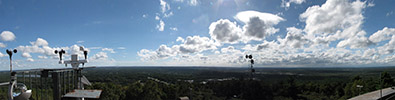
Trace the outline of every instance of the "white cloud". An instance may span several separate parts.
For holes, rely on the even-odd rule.
[[[79,40],[81,41],[77,41],[76,43],[84,43],[86,41]]]
[[[303,45],[308,45],[310,41],[308,40],[302,32],[304,32],[300,29],[298,29],[294,27],[289,27],[288,29],[287,27],[287,32],[288,30],[286,37],[283,39],[278,39],[278,40],[281,44],[283,46],[290,46],[294,48],[300,48],[305,46]]]
[[[378,47],[379,53],[383,55],[387,54],[391,54],[395,53],[395,35],[392,35],[391,40],[387,43],[382,46]]]
[[[155,20],[160,20],[159,16],[155,16]]]
[[[111,48],[102,48],[102,51],[107,51],[111,53],[115,53],[115,51]]]
[[[15,36],[12,32],[8,31],[3,31],[0,35],[1,40],[6,41],[11,41],[15,40],[16,37]]]
[[[5,48],[7,45],[3,43],[0,42],[0,48]]]
[[[224,43],[236,43],[241,40],[242,37],[241,30],[236,24],[235,22],[232,22],[227,19],[221,19],[217,21],[210,24],[209,29],[209,33],[211,37],[212,38],[217,41]]]
[[[161,19],[160,22],[156,27],[159,31],[164,31],[165,24]]]
[[[191,6],[195,6],[199,5],[199,1],[197,0],[186,0],[188,5]],[[173,1],[182,3],[185,1],[183,0],[175,0]],[[180,7],[177,8],[180,9]]]
[[[369,37],[369,40],[375,43],[381,42],[382,41],[391,39],[391,36],[395,35],[395,28],[391,28],[385,27],[381,30],[379,30],[373,34]]]
[[[8,56],[0,52],[0,57],[1,57]]]
[[[305,12],[300,15],[301,21],[305,21],[306,25],[303,32],[306,32],[308,38],[316,43],[321,43],[328,44],[336,40],[343,40],[337,46],[344,47],[342,46],[362,47],[366,46],[370,44],[370,42],[362,42],[368,39],[364,35],[366,34],[361,28],[364,18],[362,14],[362,10],[366,7],[366,2],[362,2],[358,0],[353,2],[349,2],[348,0],[327,0],[322,6],[316,5],[308,8]],[[358,44],[352,44],[356,42]],[[356,40],[357,42],[353,41]]]
[[[372,2],[374,1],[370,2],[369,1],[367,7],[372,7],[376,5]]]
[[[140,60],[156,60],[157,58],[156,54],[157,55],[158,54],[154,51],[149,50],[145,49],[140,50],[138,53],[137,51],[137,55],[142,59]]]
[[[177,37],[176,41],[178,42],[182,42],[182,44],[185,40],[181,37]]]
[[[218,49],[215,47],[219,46],[219,44],[207,37],[193,36],[187,36],[183,44],[179,45],[179,51],[182,53],[193,53],[200,52],[208,50],[213,50]]]
[[[304,0],[291,0],[285,1],[287,0],[282,0],[281,7],[289,8],[292,2],[293,3],[297,4],[301,4],[306,1]]]
[[[136,53],[142,60],[155,61],[151,62],[158,65],[194,65],[213,66],[217,65],[222,66],[246,66],[244,54],[253,54],[257,66],[273,67],[280,66],[286,67],[309,66],[352,66],[389,65],[394,64],[395,58],[394,54],[395,52],[395,29],[386,27],[369,36],[362,28],[363,20],[363,11],[367,6],[366,2],[354,1],[329,0],[321,6],[317,5],[308,8],[304,13],[300,15],[300,20],[306,22],[306,26],[300,26],[305,29],[301,29],[294,27],[288,27],[285,36],[278,35],[276,39],[269,41],[265,40],[267,36],[275,34],[279,29],[273,27],[285,19],[273,14],[251,11],[244,11],[239,13],[234,17],[238,22],[242,22],[241,26],[227,19],[221,19],[211,23],[209,27],[209,32],[210,37],[194,36],[188,36],[185,38],[177,37],[176,42],[181,44],[169,45],[161,45],[158,49],[154,50],[143,49]],[[239,42],[245,42],[240,46]],[[372,44],[377,46],[371,47]]]
[[[254,11],[242,11],[244,12],[240,12],[234,17],[238,20],[246,24],[243,27],[243,34],[248,37],[247,40],[262,40],[266,38],[266,36],[272,35],[273,34],[279,31],[280,30],[273,27],[273,26],[278,24],[280,22],[286,20],[278,16],[269,13],[265,13]]]
[[[37,56],[38,58],[43,59],[47,59],[49,57],[45,56]]]
[[[25,52],[23,54],[22,52],[22,57],[29,58],[33,57],[29,54],[30,53]]]
[[[168,13],[164,13],[164,16],[162,17],[169,17],[173,16],[173,12],[169,12],[171,13],[166,14]]]
[[[90,47],[89,49],[93,50],[96,49],[101,49],[103,47]]]
[[[188,3],[190,6],[197,6],[199,4],[198,0],[189,0]]]
[[[124,47],[118,47],[117,49],[123,50],[127,48]]]
[[[164,13],[169,10],[170,10],[170,6],[166,1],[162,0],[160,0],[161,10],[162,13]]]
[[[187,36],[186,39],[180,38],[182,37],[177,38],[177,40],[182,42],[182,44],[176,45],[169,47],[165,45],[160,45],[158,49],[154,51],[145,49],[143,49],[138,52],[137,53],[140,58],[141,56],[141,60],[151,60],[166,59],[170,57],[174,57],[180,54],[184,54],[199,53],[208,50],[213,50],[217,49],[216,47],[220,45],[207,37],[193,36]]]
[[[349,38],[345,40],[341,41],[337,44],[337,47],[343,47],[350,46],[351,49],[354,49],[366,47],[372,43],[365,37],[351,37],[353,38]]]
[[[90,57],[90,60],[94,60],[92,61],[97,60],[107,60],[108,58],[108,57],[107,53],[103,52],[99,52],[92,57]]]
[[[36,38],[38,39],[34,42],[31,42],[29,43],[35,46],[48,46],[48,42],[45,40],[41,38]]]
[[[19,51],[17,52],[21,52],[23,57],[31,58],[32,56],[29,54],[33,53],[42,54],[38,56],[47,56],[52,58],[56,58],[59,56],[54,53],[55,50],[59,50],[62,49],[66,51],[66,56],[73,54],[84,55],[81,53],[84,53],[80,50],[80,46],[76,45],[73,45],[69,47],[49,47],[47,41],[41,38],[39,38],[35,41],[34,42],[30,42],[31,44],[32,45],[19,46],[15,48]],[[84,49],[90,51],[88,50],[90,49],[86,48]]]
[[[147,18],[149,16],[147,14],[143,14],[142,16],[143,18]]]
[[[174,31],[178,31],[178,28],[176,27],[170,27],[169,29]]]
[[[173,56],[177,55],[178,52],[176,47],[178,46],[173,46],[172,48],[168,47],[165,45],[161,45],[157,50],[153,51],[145,49],[143,49],[138,52],[138,56],[142,57],[141,58],[141,60],[152,60],[165,59],[169,57],[173,57]]]
[[[32,58],[27,58],[26,60],[30,62],[34,62],[34,59]]]

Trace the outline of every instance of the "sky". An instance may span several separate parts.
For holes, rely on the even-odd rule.
[[[9,70],[9,58],[5,49],[18,49],[17,53],[13,55],[13,63],[14,69],[61,68],[65,65],[58,64],[59,56],[53,51],[62,49],[66,50],[65,59],[70,59],[70,54],[80,54],[80,59],[83,59],[79,47],[83,47],[89,51],[88,58],[89,62],[84,66],[225,66],[244,67],[248,66],[245,54],[253,55],[256,67],[356,67],[395,66],[395,9],[395,0],[248,0],[115,0],[54,0],[50,1],[36,0],[0,0],[0,70]]]

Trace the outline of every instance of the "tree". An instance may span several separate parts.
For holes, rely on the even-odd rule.
[[[391,76],[388,72],[385,72],[381,73],[381,80],[382,84],[381,82],[382,88],[384,88],[388,87],[393,86],[394,82],[394,81]]]

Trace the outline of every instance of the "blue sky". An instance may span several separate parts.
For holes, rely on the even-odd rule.
[[[57,55],[51,53],[57,49],[66,49],[68,54],[64,57],[68,58],[71,53],[80,53],[74,49],[80,46],[89,49],[89,57],[90,63],[86,66],[230,66],[246,66],[246,62],[242,55],[253,54],[258,66],[263,67],[275,67],[326,66],[330,67],[345,66],[388,66],[395,65],[395,22],[394,8],[395,0],[369,0],[365,1],[345,0],[217,0],[119,0],[115,1],[103,0],[60,0],[48,1],[26,0],[0,0],[0,30],[1,34],[0,47],[1,52],[0,57],[0,70],[8,70],[8,58],[5,52],[6,49],[17,49],[21,51],[14,55],[16,69],[46,68],[61,67],[57,62]]]

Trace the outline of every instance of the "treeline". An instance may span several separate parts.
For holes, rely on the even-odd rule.
[[[98,89],[103,90],[100,100],[170,100],[174,100],[186,96],[194,100],[225,100],[231,99],[236,100],[240,99],[251,100],[307,100],[339,100],[337,99],[344,100],[358,95],[376,90],[382,87],[389,87],[393,85],[394,81],[389,73],[383,72],[381,76],[381,83],[379,79],[370,78],[364,79],[360,76],[356,76],[346,81],[322,81],[318,82],[313,80],[311,81],[300,81],[297,77],[291,76],[283,81],[275,82],[266,82],[263,80],[239,80],[217,81],[208,82],[205,84],[194,82],[195,83],[190,83],[182,81],[167,85],[150,80],[138,81],[125,85],[110,83],[94,83],[93,86],[87,88]],[[358,89],[357,85],[364,86]]]
[[[365,93],[380,89],[382,87],[388,87],[393,86],[394,82],[391,75],[395,70],[384,69],[388,71],[380,74],[378,69],[363,69],[355,71],[329,69],[280,69],[264,69],[259,71],[267,73],[272,72],[274,74],[256,74],[254,77],[261,80],[249,80],[243,69],[234,71],[234,69],[224,70],[206,70],[189,68],[185,69],[147,68],[122,68],[102,69],[98,68],[96,69],[88,70],[83,74],[94,84],[91,86],[87,86],[88,89],[98,89],[103,90],[99,100],[176,100],[180,97],[188,97],[194,100],[271,100],[303,100],[307,99],[322,100],[343,100]],[[7,94],[8,86],[0,86],[0,100],[7,100]],[[233,76],[234,80],[214,81],[217,79],[228,78]],[[146,77],[152,77],[168,83],[158,82],[149,79]],[[194,82],[188,82],[184,80],[194,80]],[[2,83],[8,79],[3,78]],[[208,79],[215,79],[212,81],[208,81]],[[206,84],[201,82],[206,80]],[[362,86],[360,89],[356,86]],[[0,77],[7,77],[2,75]]]

